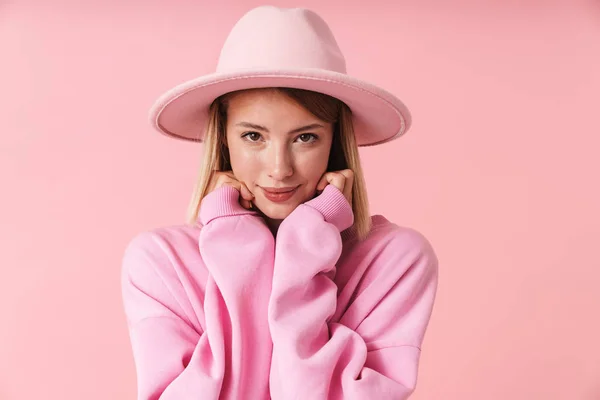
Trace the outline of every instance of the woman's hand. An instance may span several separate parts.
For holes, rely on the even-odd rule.
[[[224,185],[228,185],[238,190],[241,194],[240,199],[240,203],[244,208],[251,209],[253,204],[251,202],[254,198],[254,196],[249,190],[243,182],[238,181],[232,171],[215,171],[208,187],[207,194],[223,186]]]
[[[354,175],[353,171],[349,169],[345,169],[345,170],[326,172],[322,177],[316,187],[317,193],[320,194],[328,184],[331,184],[340,190],[344,195],[348,201],[351,206],[352,204],[352,190]]]

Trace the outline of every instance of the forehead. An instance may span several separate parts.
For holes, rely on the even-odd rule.
[[[284,114],[292,118],[305,118],[316,119],[316,117],[290,97],[276,90],[275,89],[258,89],[250,90],[234,94],[229,100],[227,111],[229,118],[234,119],[245,117],[262,117],[267,118],[271,116]]]

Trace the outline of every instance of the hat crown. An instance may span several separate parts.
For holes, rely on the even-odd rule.
[[[228,36],[222,48],[216,68],[217,72],[228,72],[245,69],[290,69],[313,68],[328,70],[346,74],[346,65],[344,57],[327,23],[317,14],[310,10],[302,8],[281,8],[273,6],[260,6],[249,11],[235,24]]]

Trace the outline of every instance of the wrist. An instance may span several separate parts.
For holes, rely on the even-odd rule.
[[[239,202],[240,192],[236,189],[229,185],[224,185],[209,193],[203,198],[200,206],[199,219],[202,225],[206,225],[211,221],[220,217],[250,214],[254,214],[253,211],[245,209]]]
[[[305,203],[305,205],[309,206],[320,212],[323,216],[325,221],[331,223],[337,227],[340,232],[352,226],[354,222],[354,216],[352,207],[341,191],[336,187],[330,184],[325,187],[325,188],[321,194],[313,199]]]

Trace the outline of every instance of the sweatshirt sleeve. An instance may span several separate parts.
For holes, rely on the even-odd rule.
[[[238,205],[239,192],[226,185],[206,195],[203,201],[199,217],[202,224],[198,247],[201,258],[209,273],[205,285],[203,309],[205,318],[204,331],[199,331],[192,325],[180,300],[164,282],[165,268],[170,268],[170,261],[148,232],[135,238],[127,248],[123,259],[122,282],[123,298],[137,374],[139,400],[163,399],[167,400],[269,398],[268,379],[272,345],[267,323],[268,294],[271,288],[274,238],[260,216]],[[183,293],[191,288],[181,288]]]
[[[437,260],[429,244],[422,236],[401,234],[391,239],[374,254],[372,263],[378,263],[384,273],[376,281],[377,289],[369,288],[370,295],[378,299],[355,330],[330,320],[336,310],[338,288],[333,280],[342,250],[341,232],[353,224],[353,216],[351,206],[340,191],[329,184],[321,195],[298,207],[282,222],[277,235],[272,293],[269,303],[269,322],[273,344],[273,356],[270,375],[271,395],[274,400],[307,398],[333,400],[355,400],[371,398],[397,400],[407,399],[415,389],[421,342],[432,310],[437,282]]]

